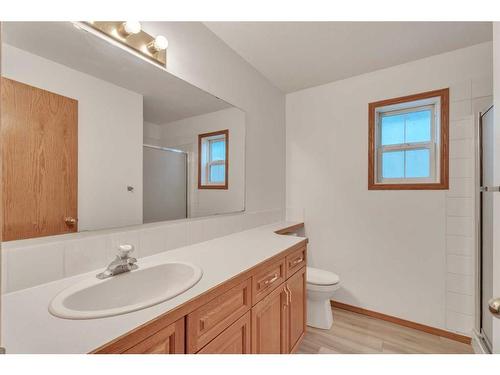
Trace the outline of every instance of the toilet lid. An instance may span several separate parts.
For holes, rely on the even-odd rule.
[[[332,272],[311,267],[307,267],[307,283],[318,285],[334,285],[340,282],[339,276]]]

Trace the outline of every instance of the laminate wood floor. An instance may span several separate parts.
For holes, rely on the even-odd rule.
[[[416,330],[378,319],[348,311],[334,308],[334,322],[331,330],[323,330],[307,327],[307,332],[297,352],[299,354],[413,354],[473,354],[472,346],[462,343]]]

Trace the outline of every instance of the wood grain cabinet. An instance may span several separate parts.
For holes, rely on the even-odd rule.
[[[278,288],[252,308],[252,353],[257,354],[271,354],[290,353],[295,351],[300,343],[305,333],[306,327],[306,268],[303,267]]]
[[[97,353],[174,354],[186,353],[209,354],[268,354],[292,353],[297,349],[305,333],[306,327],[306,239],[303,242],[242,273],[200,296],[117,339],[93,352]]]
[[[124,352],[124,354],[185,354],[184,335],[184,317],[176,322],[162,329],[156,333],[135,345]]]
[[[284,283],[252,308],[252,353],[257,354],[275,354],[288,353],[287,332],[287,324],[288,292]]]
[[[286,310],[288,315],[287,318],[288,345],[287,352],[294,352],[298,347],[305,333],[306,329],[306,268],[302,267],[300,270],[287,280],[287,286],[289,294],[289,304]]]
[[[251,333],[250,329],[251,323],[251,319],[250,311],[249,311],[239,319],[202,349],[196,354],[247,354],[251,353]]]
[[[251,308],[251,287],[250,278],[242,283],[210,301],[194,311],[187,316],[187,353],[195,353],[219,334]]]

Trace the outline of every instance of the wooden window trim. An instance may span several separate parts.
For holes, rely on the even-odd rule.
[[[198,135],[198,189],[209,189],[228,190],[228,182],[229,160],[229,129],[224,129],[226,130],[217,131]],[[203,138],[212,137],[211,136],[224,135],[226,144],[225,155],[225,183],[217,185],[215,184],[211,184],[207,185],[202,183],[202,167],[201,163],[202,155],[202,142]]]
[[[437,90],[417,94],[369,103],[369,123],[368,146],[368,190],[445,190],[449,189],[449,88]],[[440,96],[440,171],[439,182],[431,183],[400,183],[398,184],[376,183],[375,169],[376,159],[375,155],[376,145],[375,133],[376,121],[375,113],[377,108],[397,104],[432,98]]]

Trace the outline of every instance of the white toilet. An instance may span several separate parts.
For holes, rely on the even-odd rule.
[[[332,311],[330,301],[333,296],[335,291],[340,287],[340,277],[334,273],[327,271],[311,267],[307,267],[307,325],[317,328],[324,329],[330,329],[333,323]]]

